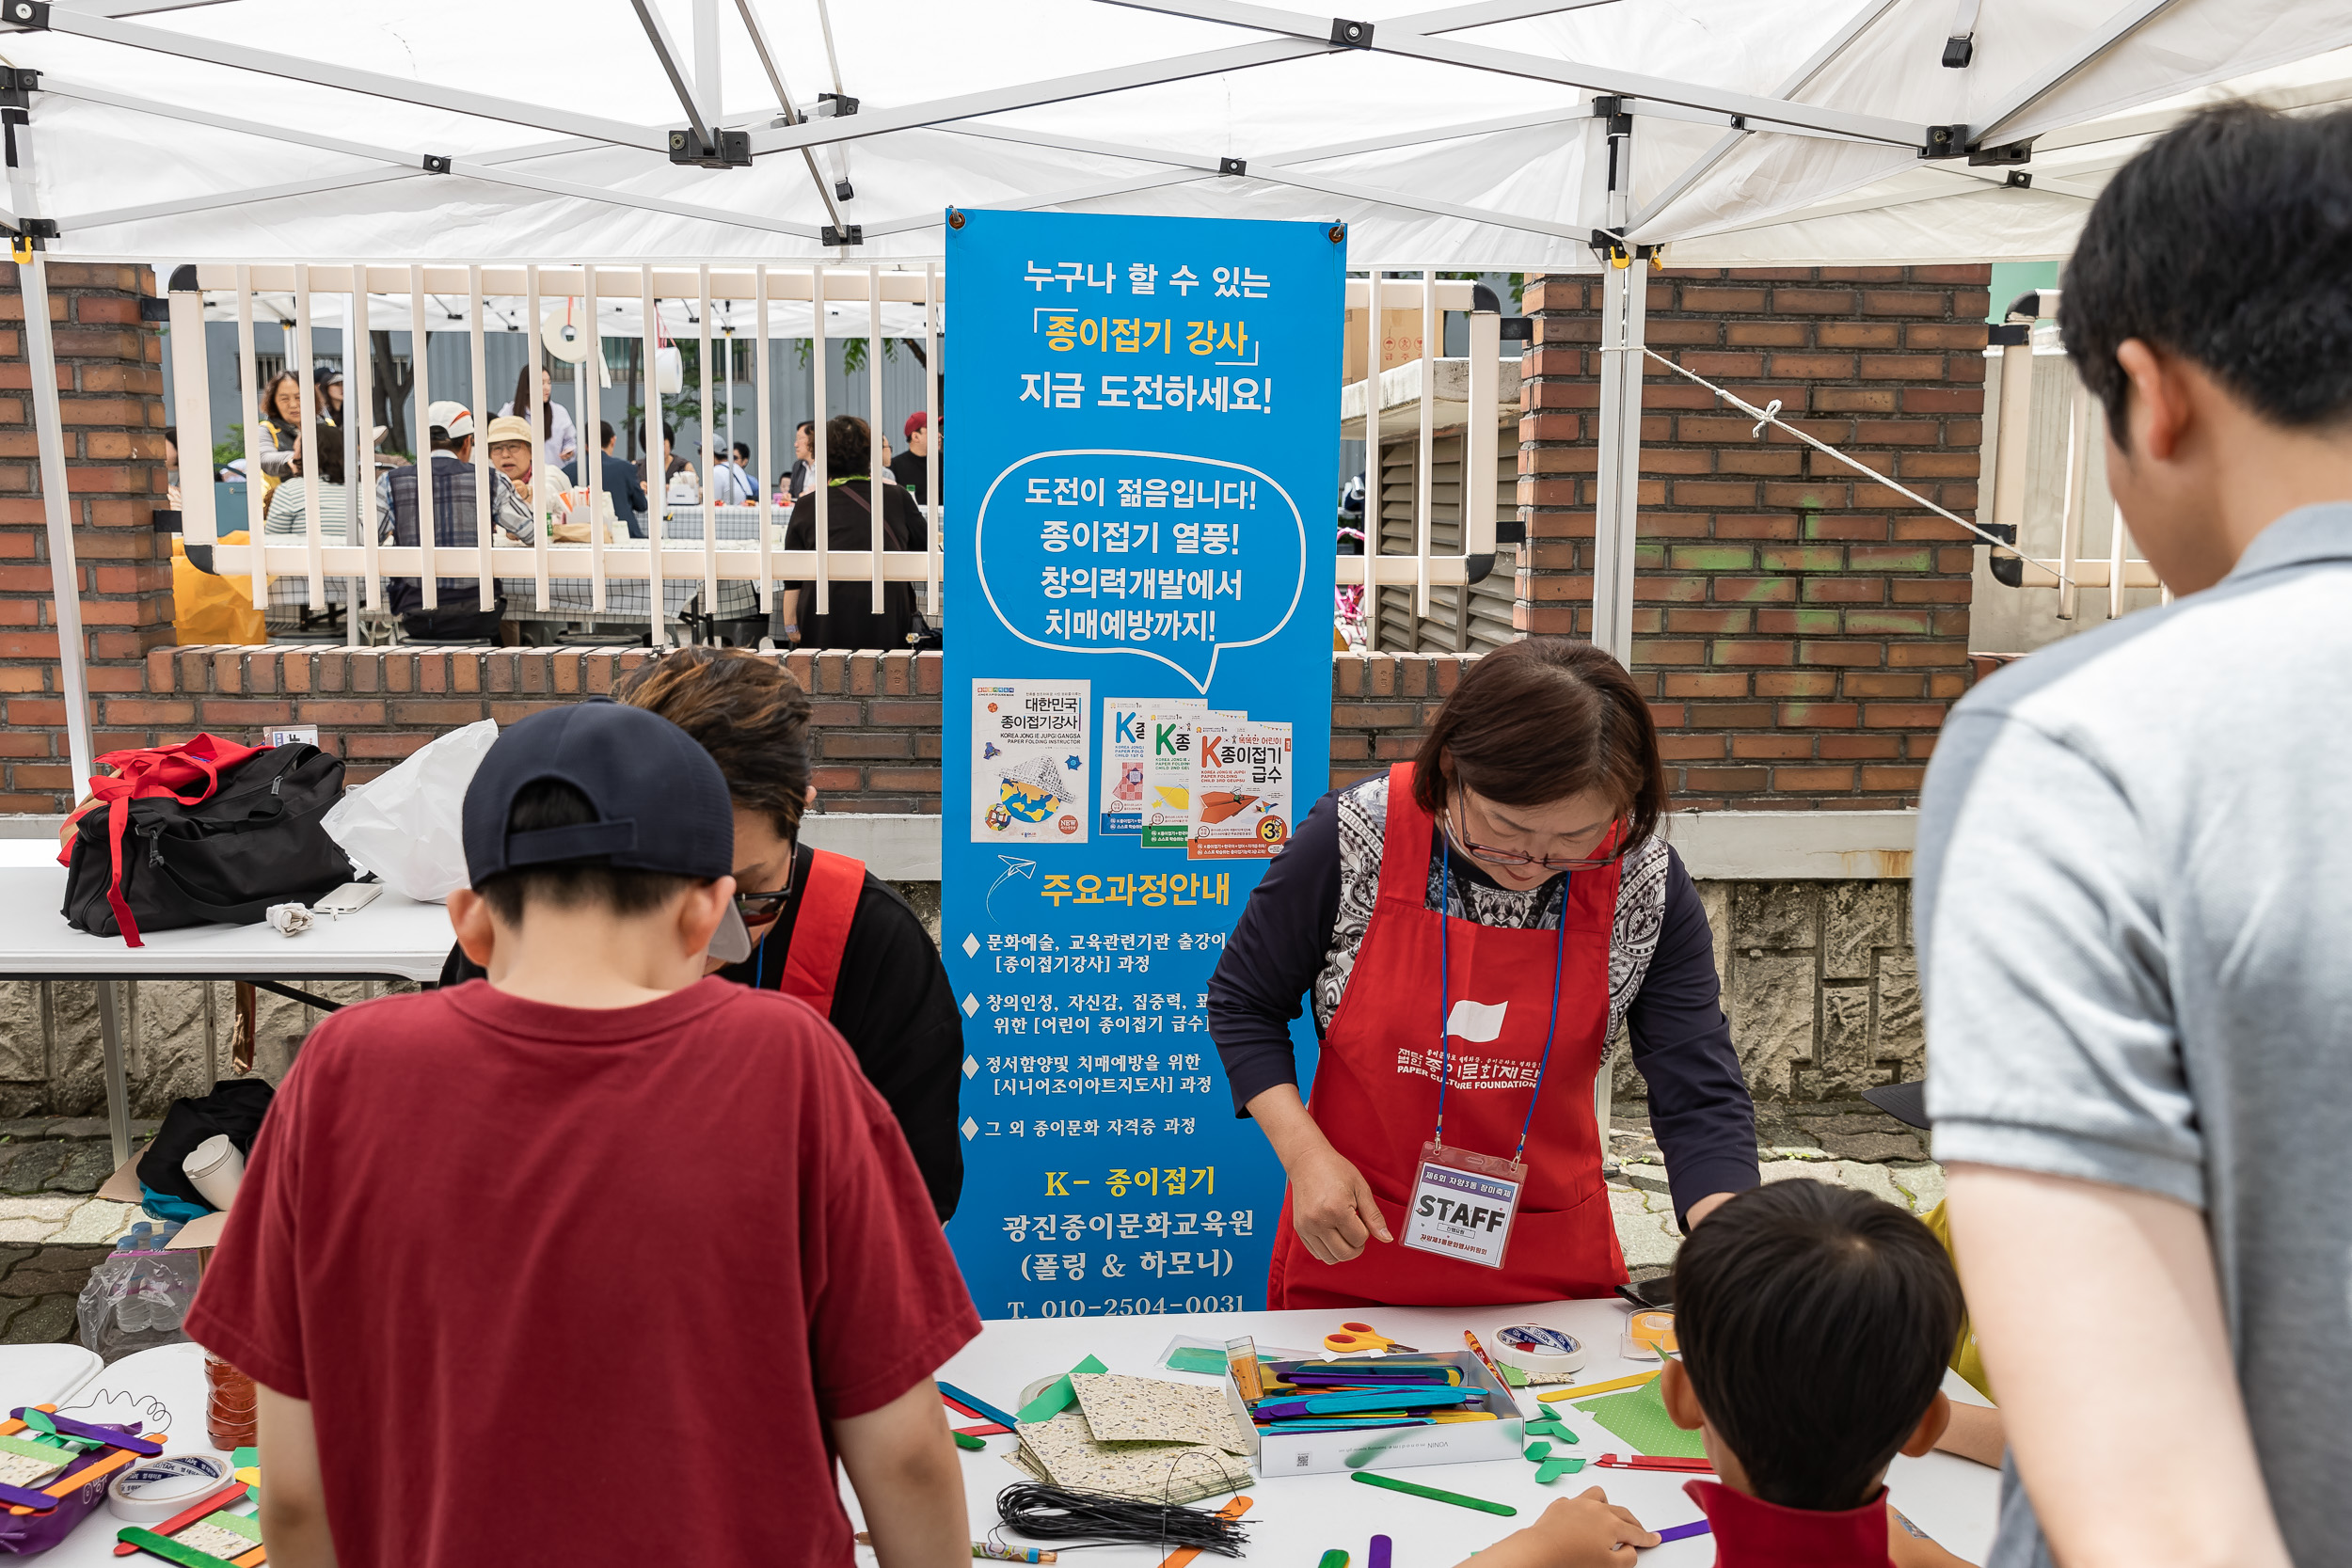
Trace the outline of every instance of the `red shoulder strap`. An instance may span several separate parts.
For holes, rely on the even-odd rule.
[[[1414,764],[1408,762],[1392,765],[1390,774],[1379,879],[1379,896],[1400,900],[1418,910],[1427,903],[1427,879],[1435,821],[1415,800],[1413,793]]]
[[[802,893],[780,989],[805,1001],[829,1017],[848,936],[866,871],[864,861],[818,848],[813,850],[807,881]]]
[[[110,752],[96,759],[99,765],[115,768],[114,774],[94,777],[89,781],[93,802],[108,805],[112,876],[106,897],[128,947],[144,946],[135,917],[121,893],[123,838],[129,817],[128,803],[135,799],[167,796],[188,806],[207,800],[217,786],[220,769],[236,766],[264,750],[225,741],[202,732],[185,742],[158,748]],[[179,794],[182,788],[193,788],[194,794]]]

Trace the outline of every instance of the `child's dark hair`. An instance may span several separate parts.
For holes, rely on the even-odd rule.
[[[1937,1241],[1912,1214],[1863,1193],[1805,1180],[1790,1180],[1750,1191],[1723,1205],[1693,1229],[1677,1255],[1674,1274],[1676,1333],[1692,1384],[1711,1425],[1740,1461],[1756,1496],[1777,1505],[1820,1512],[1860,1507],[1932,1402],[1963,1319],[1959,1278]]]
[[[608,857],[599,855],[576,861],[508,870],[486,879],[475,888],[500,921],[510,927],[520,926],[527,906],[537,905],[569,909],[599,905],[615,916],[632,916],[656,909],[697,879],[679,875],[610,866]],[[541,779],[523,787],[516,796],[507,823],[509,833],[590,824],[600,819],[591,800],[574,785],[556,779]]]

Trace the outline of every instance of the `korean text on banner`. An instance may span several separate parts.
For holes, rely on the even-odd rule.
[[[1254,1129],[1234,1117],[1206,1023],[1206,985],[1247,895],[1328,777],[1330,522],[1339,483],[1331,414],[1339,380],[1345,233],[1331,225],[969,211],[951,214],[946,242],[957,301],[956,465],[946,498],[954,634],[946,639],[946,798],[969,802],[969,830],[946,834],[942,936],[965,1024],[965,1195],[948,1231],[982,1314],[1015,1318],[1260,1307],[1282,1174]],[[1207,735],[1219,753],[1204,786],[1197,752]]]

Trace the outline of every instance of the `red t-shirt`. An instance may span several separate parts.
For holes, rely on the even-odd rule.
[[[897,1123],[835,1030],[801,1000],[712,978],[639,1007],[597,1012],[526,1002],[481,982],[348,1006],[314,1030],[264,1121],[230,1222],[185,1323],[191,1337],[279,1393],[311,1402],[332,1534],[343,1568],[516,1562],[850,1563],[853,1553],[824,1422],[879,1409],[917,1385],[978,1331],[978,1321]]]

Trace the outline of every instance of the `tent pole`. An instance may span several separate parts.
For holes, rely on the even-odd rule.
[[[72,540],[67,462],[57,386],[57,371],[42,258],[38,251],[19,251],[18,268],[58,642],[58,657],[73,783],[70,792],[77,798],[94,769],[77,566]]]
[[[1631,660],[1631,614],[1640,449],[1641,396],[1646,295],[1645,266],[1631,246],[1601,250],[1601,360],[1594,546],[1592,560],[1594,593],[1591,641],[1629,668]],[[1622,236],[1629,201],[1632,119],[1621,114],[1607,119],[1607,228]]]

